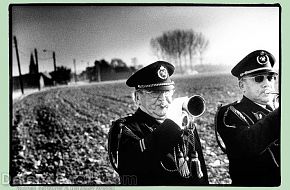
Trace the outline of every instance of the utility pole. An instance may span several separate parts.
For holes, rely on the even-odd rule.
[[[55,51],[53,51],[53,61],[54,67],[54,71],[56,71],[56,64]]]
[[[40,91],[40,76],[39,72],[38,57],[38,53],[36,48],[34,49],[35,55],[35,60],[37,71],[37,75],[36,73],[38,82],[37,83],[39,91]]]
[[[38,53],[36,47],[34,50],[35,56],[35,60],[37,71],[37,73],[39,73],[39,69],[38,60]]]
[[[20,62],[18,50],[17,41],[16,36],[14,36],[14,42],[16,51],[16,55],[18,64],[19,74],[20,85],[22,93],[23,95],[24,93],[23,84],[22,80],[22,76],[21,71]]]
[[[76,61],[77,60],[73,59],[74,68],[75,72],[75,84],[77,82],[77,78],[76,69]]]

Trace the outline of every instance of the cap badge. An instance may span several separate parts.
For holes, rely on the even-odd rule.
[[[167,79],[168,77],[168,73],[167,69],[163,66],[160,66],[159,70],[157,72],[159,78],[163,79]]]
[[[257,55],[257,62],[261,65],[265,65],[269,62],[269,58],[265,53],[263,50],[258,57]]]

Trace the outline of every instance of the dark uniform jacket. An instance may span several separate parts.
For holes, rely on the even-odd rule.
[[[278,109],[272,111],[262,107],[245,97],[241,101],[221,107],[217,114],[217,129],[226,147],[226,151],[229,161],[229,171],[233,185],[242,186],[276,186],[280,185],[280,114]]]
[[[201,164],[201,169],[203,173],[203,177],[199,178],[196,175],[196,167],[191,172],[192,176],[185,178],[180,175],[176,169],[176,164],[174,161],[173,149],[181,140],[182,130],[171,119],[166,119],[162,124],[158,123],[155,119],[139,109],[133,115],[116,121],[115,124],[119,127],[123,127],[122,135],[120,140],[118,160],[118,171],[121,184],[126,185],[204,185],[208,184],[208,178],[199,138],[195,129],[194,133],[195,141],[194,139],[195,148],[198,153],[198,157]]]

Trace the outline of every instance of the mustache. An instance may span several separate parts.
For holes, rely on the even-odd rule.
[[[162,103],[157,106],[161,107],[165,107],[168,108],[169,104],[164,104]]]

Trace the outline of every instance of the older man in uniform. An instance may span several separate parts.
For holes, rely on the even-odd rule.
[[[232,181],[232,185],[239,186],[276,186],[280,185],[280,113],[274,93],[275,91],[275,84],[277,73],[273,68],[275,60],[272,54],[264,50],[257,50],[249,54],[238,63],[231,71],[232,75],[238,78],[239,82],[239,86],[243,94],[243,96],[241,100],[225,106],[221,107],[217,113],[216,118],[216,124],[217,130],[224,143],[229,161],[229,171]]]
[[[174,71],[174,66],[167,62],[161,61],[157,61],[139,70],[130,77],[126,83],[129,87],[135,87],[135,101],[138,107],[137,111],[132,115],[113,122],[109,137],[109,146],[117,139],[116,147],[109,150],[110,161],[120,176],[121,185],[204,185],[208,184],[208,180],[207,173],[200,142],[196,129],[181,129],[181,119],[182,104],[184,99],[178,98],[173,101],[172,98],[174,90],[174,83],[170,77]]]

